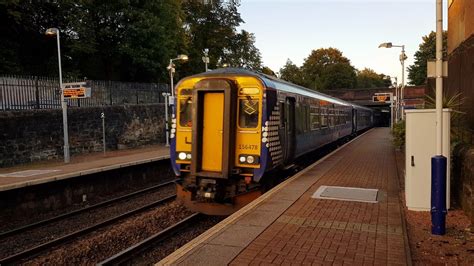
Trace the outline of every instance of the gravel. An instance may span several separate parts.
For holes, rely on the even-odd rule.
[[[0,219],[3,223],[0,223],[0,232],[4,232],[40,221],[44,220],[66,213],[84,208],[88,206],[92,205],[114,198],[134,192],[149,187],[169,181],[176,179],[174,176],[166,176],[144,185],[136,186],[133,184],[118,191],[111,193],[103,194],[99,195],[93,200],[87,201],[80,204],[75,204],[71,205],[66,208],[58,209],[57,210],[44,212],[33,216],[26,214],[24,216],[12,217],[10,216],[6,217],[0,213]]]
[[[221,221],[227,217],[221,216],[206,216],[204,219],[191,227],[188,227],[184,230],[175,236],[155,246],[130,262],[128,264],[135,265],[151,265],[156,263],[184,245],[198,236]]]
[[[23,263],[25,265],[42,265],[47,264],[60,265],[90,265],[99,262],[128,247],[137,243],[150,236],[183,219],[192,213],[184,207],[176,202],[172,202],[163,206],[155,208],[125,220],[121,222],[91,233],[84,237],[50,251],[46,254]]]

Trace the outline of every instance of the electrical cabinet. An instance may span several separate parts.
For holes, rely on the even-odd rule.
[[[431,158],[436,154],[436,114],[435,109],[419,109],[415,110],[406,110],[406,131],[405,154],[405,192],[406,204],[409,210],[422,211],[430,211],[431,207]],[[446,193],[447,197],[446,202],[448,210],[450,206],[450,130],[451,127],[450,122],[451,109],[443,109],[443,128],[442,139],[443,145],[442,150],[443,156],[447,157],[447,189]]]

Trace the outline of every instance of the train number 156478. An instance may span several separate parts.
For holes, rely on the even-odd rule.
[[[257,150],[258,148],[258,146],[254,144],[239,144],[238,147],[240,150]]]

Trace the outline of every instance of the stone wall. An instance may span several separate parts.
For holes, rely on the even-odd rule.
[[[146,105],[132,105],[101,107],[68,108],[68,122],[70,151],[70,155],[102,151],[102,127],[101,112],[105,113],[106,137],[106,146],[108,150],[131,148],[151,144],[164,143],[165,139],[164,104],[148,104]],[[63,131],[62,112],[59,108],[52,110],[38,110],[6,111],[0,112],[0,168],[17,164],[49,159],[63,158]]]
[[[454,149],[453,155],[453,164],[452,187],[451,187],[455,201],[459,203],[466,214],[470,218],[473,225],[474,225],[474,147],[468,148],[465,146],[459,146]]]

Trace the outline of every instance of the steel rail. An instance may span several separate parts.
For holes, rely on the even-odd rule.
[[[126,199],[142,194],[146,193],[150,191],[170,185],[174,183],[180,179],[175,179],[170,181],[166,182],[147,188],[124,195],[102,202],[80,209],[63,214],[50,218],[17,228],[13,229],[9,231],[1,232],[0,234],[0,238],[4,238],[12,235],[21,233],[25,231],[30,230],[54,222],[76,215],[95,209]]]
[[[84,229],[79,230],[48,242],[44,243],[23,251],[4,258],[0,259],[0,265],[12,264],[19,261],[30,257],[43,251],[51,248],[59,244],[68,242],[73,239],[91,232],[120,220],[141,212],[153,207],[160,205],[173,200],[176,198],[176,194],[138,208],[128,212],[114,217],[105,221],[100,222],[93,225]]]
[[[175,224],[170,226],[163,230],[130,247],[112,256],[107,259],[100,262],[96,265],[117,265],[124,264],[132,258],[155,245],[175,235],[180,231],[187,227],[194,222],[202,218],[204,215],[199,213],[195,213]]]

